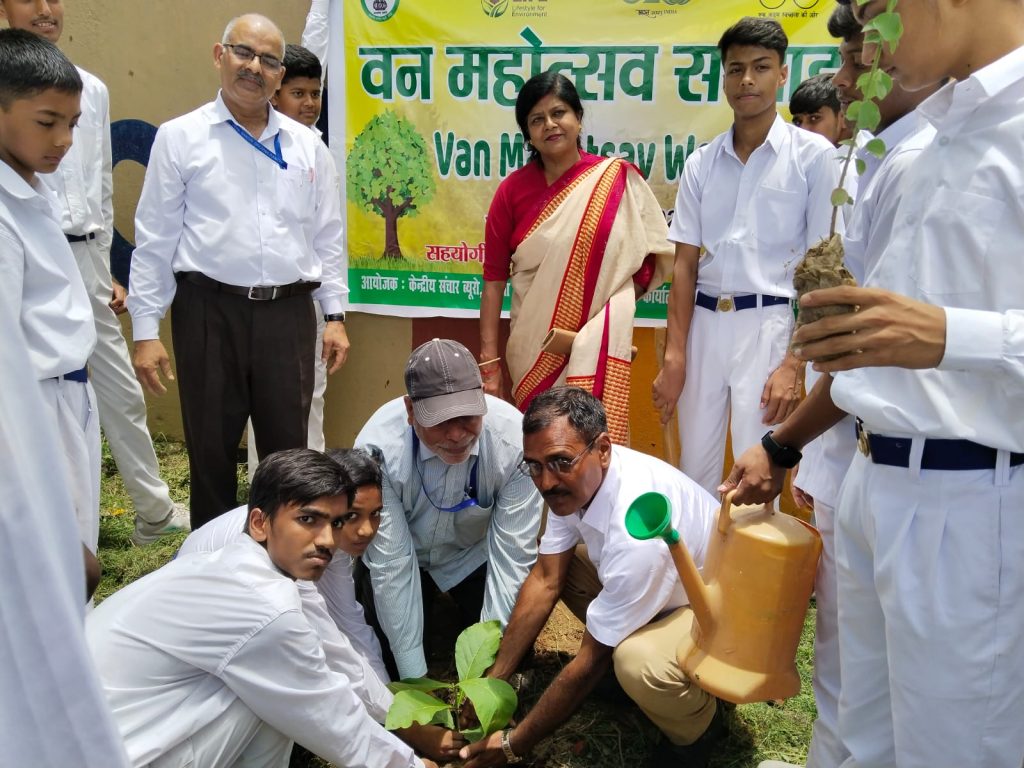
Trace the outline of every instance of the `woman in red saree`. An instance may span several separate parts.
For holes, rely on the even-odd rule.
[[[501,182],[488,212],[480,327],[482,371],[485,391],[500,396],[502,387],[498,342],[500,309],[507,281],[512,280],[511,332],[504,356],[511,374],[514,403],[523,411],[535,395],[557,384],[575,385],[590,391],[605,404],[612,440],[623,445],[627,440],[632,333],[636,299],[646,291],[658,288],[671,272],[673,250],[667,239],[667,225],[661,208],[639,170],[621,159],[596,156],[582,151],[580,136],[583,108],[573,84],[561,74],[547,71],[528,80],[516,100],[516,119],[528,143],[531,161]],[[568,355],[542,349],[544,338],[552,331],[575,333]]]

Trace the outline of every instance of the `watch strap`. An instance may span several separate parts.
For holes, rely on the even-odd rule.
[[[337,313],[325,314],[324,317],[325,322],[345,322],[346,316],[345,312],[339,312]]]
[[[511,748],[510,743],[510,734],[512,729],[506,727],[501,734],[501,747],[508,764],[516,764],[522,762],[523,757],[516,755]]]

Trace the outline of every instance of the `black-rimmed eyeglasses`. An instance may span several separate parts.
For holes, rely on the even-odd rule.
[[[572,458],[558,457],[541,462],[525,459],[519,463],[518,468],[525,475],[532,478],[539,477],[544,467],[555,475],[565,475],[570,473],[583,457],[592,449],[600,435],[593,438],[582,451]]]
[[[281,59],[270,54],[257,54],[253,49],[246,45],[222,43],[222,46],[231,50],[234,56],[240,61],[247,64],[257,57],[260,58],[261,68],[268,72],[277,72],[282,68],[283,64]]]

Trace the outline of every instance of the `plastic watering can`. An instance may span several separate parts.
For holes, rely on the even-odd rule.
[[[677,661],[685,673],[700,687],[718,697],[736,704],[787,698],[799,693],[800,684],[795,658],[822,547],[820,536],[815,528],[787,514],[775,512],[769,505],[731,507],[732,494],[726,495],[708,544],[702,577],[678,532],[671,527],[671,502],[662,493],[652,492],[639,496],[627,510],[625,522],[629,535],[642,540],[662,537],[669,548],[696,619],[678,646]]]

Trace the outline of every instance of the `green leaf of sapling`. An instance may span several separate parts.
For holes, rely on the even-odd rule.
[[[494,678],[475,678],[461,681],[457,684],[472,702],[484,736],[488,735],[506,726],[514,713],[517,705],[517,696],[514,689],[505,681]]]
[[[852,201],[852,199],[848,192],[843,187],[838,187],[831,192],[831,203],[833,207],[838,207],[843,205]]]
[[[863,175],[867,169],[867,165],[866,161],[858,157],[855,161],[855,165],[858,175]]]
[[[405,690],[417,690],[427,692],[431,692],[448,687],[448,683],[427,678],[408,678],[400,681],[387,683],[387,688],[393,693]]]
[[[878,138],[873,138],[864,145],[864,150],[876,157],[880,159],[884,157],[887,151],[884,141]]]
[[[466,739],[467,743],[471,743],[481,740],[485,735],[483,729],[479,727],[473,727],[475,728],[461,730],[461,735]]]
[[[861,106],[858,113],[857,124],[857,129],[864,129],[873,132],[879,125],[881,118],[880,112],[878,106],[872,101],[860,101]]]
[[[397,692],[386,716],[385,729],[393,730],[410,727],[414,722],[424,725],[452,722],[450,709],[448,705],[427,693],[417,690],[405,690]]]
[[[902,20],[899,14],[895,12],[884,12],[876,16],[863,26],[866,33],[869,30],[877,30],[882,40],[889,44],[891,49],[898,42],[904,32]]]
[[[861,107],[861,102],[855,101],[848,104],[846,108],[845,115],[847,121],[853,124],[857,123],[859,114]]]
[[[465,680],[481,677],[494,662],[501,639],[501,626],[497,619],[485,622],[479,622],[468,627],[457,638],[455,649],[456,664],[459,680]]]

